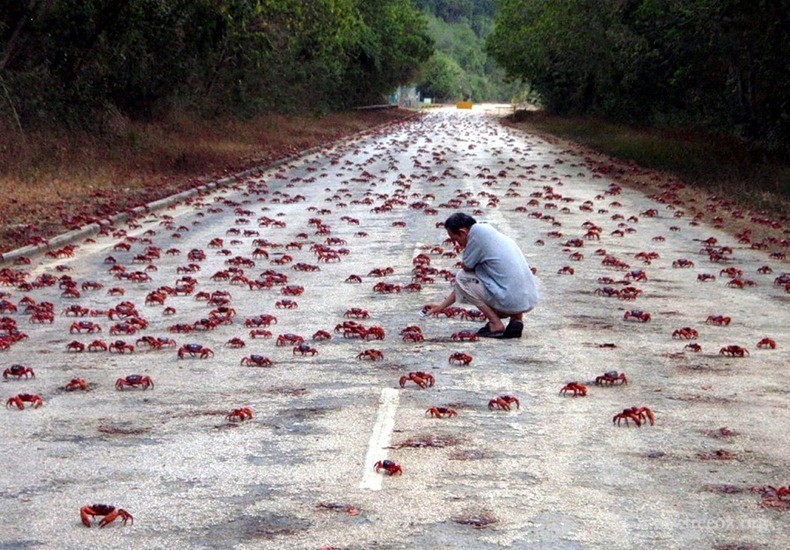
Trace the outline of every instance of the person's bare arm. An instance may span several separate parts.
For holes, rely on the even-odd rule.
[[[454,303],[455,303],[456,299],[455,290],[453,289],[444,300],[440,303],[429,303],[424,305],[423,310],[428,315],[434,315],[440,312]]]

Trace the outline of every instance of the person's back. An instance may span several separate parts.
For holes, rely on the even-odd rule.
[[[478,224],[474,218],[464,213],[458,212],[448,217],[444,224],[445,230],[456,247],[464,250],[460,269],[456,275],[454,287],[442,302],[427,303],[423,309],[424,314],[436,315],[458,300],[477,307],[488,322],[476,332],[480,337],[509,339],[522,337],[523,328],[523,314],[533,309],[538,301],[537,284],[523,254],[516,243],[488,224]],[[506,327],[501,319],[510,317],[510,322]]]
[[[492,299],[491,306],[496,310],[504,313],[527,312],[534,308],[539,298],[536,281],[522,252],[514,240],[499,232],[492,225],[485,223],[476,223],[470,228],[467,244],[461,260],[465,267],[474,269],[476,275],[487,289]]]

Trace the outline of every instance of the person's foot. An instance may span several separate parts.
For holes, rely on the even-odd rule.
[[[505,331],[498,331],[494,332],[487,332],[483,334],[480,335],[480,337],[487,338],[499,339],[503,339],[504,337]]]
[[[511,339],[521,338],[523,331],[524,326],[522,321],[512,319],[508,325],[503,332],[502,338]]]
[[[504,323],[500,325],[502,326],[496,330],[492,329],[491,323],[489,322],[477,331],[477,335],[481,337],[492,337],[491,334],[500,334],[504,333],[505,329]]]

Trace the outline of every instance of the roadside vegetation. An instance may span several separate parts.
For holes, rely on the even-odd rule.
[[[63,0],[0,1],[0,201],[0,245],[5,250],[40,240],[66,228],[75,227],[199,183],[201,179],[267,161],[403,115],[396,113],[336,114],[355,106],[382,102],[384,93],[412,81],[433,50],[424,15],[407,0],[99,0],[88,3]]]
[[[182,115],[152,122],[121,120],[116,121],[116,135],[110,136],[81,131],[55,133],[51,130],[27,133],[27,146],[20,146],[13,133],[0,132],[0,171],[3,175],[0,192],[0,253],[26,245],[129,209],[252,167],[263,167],[310,147],[330,144],[341,138],[385,124],[398,122],[419,115],[399,110],[336,113],[322,116],[263,114],[247,119],[203,119]]]
[[[750,1],[746,0],[636,0],[613,2],[606,0],[553,0],[549,3],[524,0],[500,0],[495,29],[488,39],[488,52],[506,69],[509,76],[527,80],[539,94],[543,106],[552,113],[570,115],[595,115],[635,125],[662,127],[695,127],[729,134],[769,152],[787,154],[790,135],[790,15],[785,0]]]
[[[697,197],[700,190],[752,211],[757,216],[768,216],[785,224],[790,220],[790,170],[786,158],[776,154],[767,154],[761,149],[725,134],[714,134],[691,128],[658,129],[654,127],[638,127],[595,117],[555,115],[544,111],[519,111],[506,118],[505,124],[533,133],[561,138],[599,153],[646,168],[663,172],[689,185],[686,191],[688,198]],[[649,192],[660,192],[660,181],[645,177],[640,179],[640,188]],[[779,226],[778,239],[786,238]]]
[[[790,210],[790,16],[784,1],[634,0],[620,3],[603,0],[554,0],[545,3],[526,0],[500,0],[495,29],[487,38],[487,52],[505,68],[509,77],[527,82],[543,112],[521,112],[518,117],[533,130],[556,135],[643,166],[669,172],[686,182],[757,211],[769,211],[787,218]]]

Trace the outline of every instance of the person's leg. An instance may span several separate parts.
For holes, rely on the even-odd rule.
[[[520,338],[522,335],[524,326],[523,323],[523,317],[524,313],[528,313],[528,311],[510,314],[511,319],[504,331],[503,338]]]
[[[488,332],[495,333],[505,331],[505,326],[496,311],[489,306],[483,303],[475,305],[484,315],[488,322]]]
[[[478,334],[483,335],[493,333],[500,333],[504,331],[505,326],[497,312],[491,307],[486,304],[487,294],[484,286],[474,274],[460,269],[456,276],[455,283],[456,296],[460,302],[476,306],[483,314],[488,322],[485,326],[478,331]]]

